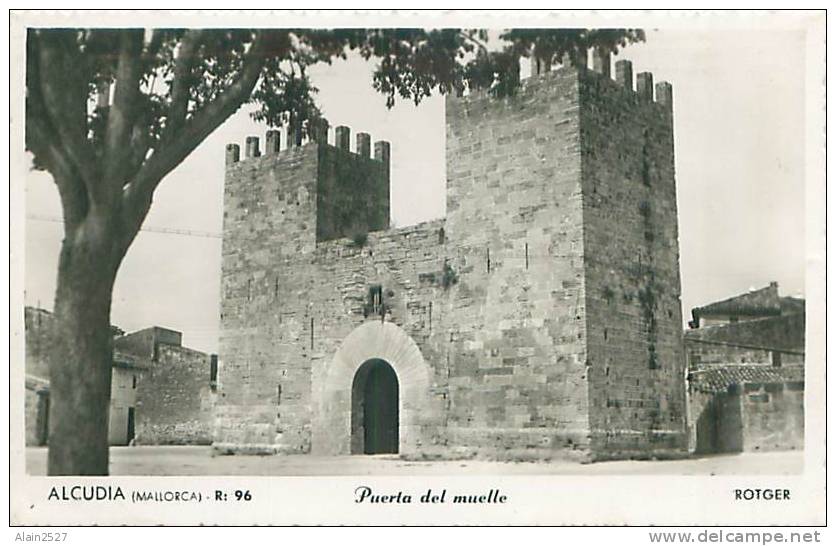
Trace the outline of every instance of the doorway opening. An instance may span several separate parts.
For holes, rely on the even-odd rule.
[[[736,453],[743,451],[743,427],[739,394],[733,391],[728,393],[719,393],[708,403],[698,418],[696,425],[696,454],[704,454]]]
[[[397,375],[389,363],[381,359],[370,359],[363,363],[355,374],[352,386],[352,422],[351,453],[356,454],[371,454],[398,453],[399,441],[399,385]]]
[[[37,438],[36,445],[41,446],[47,445],[48,439],[49,421],[48,423],[49,411],[49,406],[50,400],[48,391],[42,391],[38,393],[38,401],[36,423],[36,434]]]
[[[127,424],[127,431],[126,444],[130,446],[135,437],[135,407],[128,407]]]

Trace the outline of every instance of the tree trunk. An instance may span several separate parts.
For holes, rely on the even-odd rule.
[[[115,258],[114,234],[105,225],[89,216],[79,227],[67,233],[61,248],[54,310],[56,326],[49,354],[50,374],[50,401],[48,452],[48,475],[108,475],[108,430],[112,367],[112,337],[110,327],[110,313],[114,280],[121,257]]]

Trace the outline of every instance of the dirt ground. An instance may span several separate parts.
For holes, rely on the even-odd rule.
[[[798,474],[803,472],[803,453],[799,451],[737,454],[662,461],[619,461],[584,464],[562,461],[540,462],[506,462],[469,460],[459,461],[406,461],[392,455],[322,457],[305,455],[248,456],[213,456],[209,446],[141,446],[137,447],[112,447],[110,451],[110,470],[112,475],[149,475],[172,476],[211,475],[317,476],[328,475],[560,475],[775,475]],[[45,475],[47,450],[43,448],[26,448],[27,472],[31,475]]]

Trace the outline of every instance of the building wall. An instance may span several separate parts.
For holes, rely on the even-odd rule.
[[[31,375],[48,380],[50,377],[48,361],[48,353],[51,335],[54,330],[54,318],[52,313],[41,309],[25,307],[25,373]]]
[[[584,241],[589,390],[591,424],[595,449],[603,455],[617,457],[627,453],[685,449],[687,445],[684,381],[684,358],[682,347],[679,257],[671,100],[657,87],[657,102],[653,101],[652,88],[644,96],[633,91],[631,79],[628,87],[589,70],[580,78]]]
[[[54,331],[54,316],[49,312],[42,309],[25,308],[26,360],[25,364],[26,374],[44,380],[44,385],[48,386],[49,376],[48,353],[50,345],[50,339]],[[139,374],[138,370],[114,367],[112,374],[111,395],[108,436],[111,445],[123,445],[127,444],[127,418],[128,408],[134,406],[135,394],[132,377]],[[48,392],[42,390],[38,395],[38,389],[26,389],[26,409],[25,424],[27,445],[40,445],[38,438],[42,435],[39,431],[43,420],[48,420]]]
[[[326,241],[344,237],[351,239],[363,236],[369,232],[387,229],[389,225],[389,162],[375,159],[332,146],[324,145],[317,145],[318,166],[316,194],[317,202],[317,240]]]
[[[699,343],[730,344],[743,349],[775,351],[787,353],[803,354],[805,349],[805,313],[795,314],[752,320],[687,330],[685,334],[685,342],[689,352],[694,348],[699,348]]]
[[[30,446],[39,445],[36,422],[37,424],[39,409],[39,396],[34,389],[26,388],[24,401],[25,409],[24,417],[25,421],[25,445]]]
[[[220,394],[216,408],[218,445],[282,446],[287,450],[308,451],[310,443],[310,410],[311,372],[309,336],[314,303],[305,299],[313,287],[313,253],[316,248],[316,189],[319,157],[316,142],[265,156],[227,164],[224,201],[224,236],[222,248],[221,305],[221,331],[219,341],[218,381]],[[285,422],[295,423],[285,434],[279,423],[282,414]],[[282,383],[282,413],[278,412],[279,398],[278,391],[279,377]]]
[[[36,446],[45,445],[47,437],[49,402],[49,370],[48,353],[54,328],[54,318],[52,313],[42,309],[25,307],[24,312],[25,334],[25,356],[24,369],[26,377],[24,400],[25,411],[24,415],[25,445],[30,446]]]
[[[49,399],[49,391],[42,386],[26,384],[24,397],[25,443],[26,446],[41,446],[46,444],[47,437]]]
[[[33,376],[38,379],[34,381],[27,380],[24,397],[24,415],[25,445],[30,446],[43,445],[44,435],[41,427],[46,426],[43,422],[48,419],[48,381],[50,377],[48,359],[48,353],[54,318],[51,312],[41,309],[26,306],[24,310],[25,338],[25,354],[24,371],[27,376]]]
[[[747,365],[782,366],[780,367],[804,365],[805,314],[799,313],[686,330],[684,338],[688,370],[695,371]],[[803,382],[771,383],[769,389],[779,389],[779,392],[762,392],[751,397],[746,392],[741,398],[741,418],[735,421],[741,429],[736,433],[741,437],[739,450],[803,449],[804,426],[803,417]],[[713,410],[711,405],[716,403],[714,394],[699,392],[693,389],[689,393],[690,449],[700,451],[704,442],[700,437],[699,425]]]
[[[699,454],[791,450],[804,448],[804,382],[773,383],[746,383],[734,386],[729,393],[714,393],[692,392],[690,396],[691,421],[692,425],[691,450]]]
[[[738,388],[732,392],[722,394],[714,401],[717,407],[717,418],[716,425],[717,431],[716,452],[723,453],[733,453],[744,450],[742,403],[742,399]]]
[[[742,400],[742,421],[743,451],[770,451],[800,449],[804,449],[804,382],[753,384],[744,384]]]
[[[738,322],[740,317],[734,316],[713,316],[711,317],[700,317],[700,327],[708,327],[724,325]]]
[[[310,308],[314,332],[311,340],[309,328],[298,343],[310,351],[312,390],[300,395],[311,404],[314,414],[305,416],[312,424],[313,452],[346,453],[351,447],[344,441],[334,446],[330,437],[343,437],[348,416],[336,423],[324,418],[325,407],[333,403],[323,389],[329,382],[329,373],[335,354],[350,334],[363,324],[386,321],[397,325],[419,348],[430,370],[432,386],[442,387],[445,379],[444,369],[440,365],[445,359],[432,337],[434,332],[440,335],[442,309],[438,305],[446,296],[441,286],[445,245],[439,243],[440,222],[429,222],[416,226],[385,232],[371,233],[365,246],[359,247],[346,239],[320,245],[312,257],[317,283],[311,284],[308,297],[299,302],[314,301]],[[411,434],[401,434],[403,450],[408,451],[445,443],[442,429],[437,426],[439,415],[425,405],[423,416],[417,416]],[[385,318],[367,308],[369,286],[378,285],[382,288]],[[285,421],[284,402],[286,389],[280,376],[279,381],[282,385],[279,425],[283,439],[293,435],[295,414]],[[352,377],[347,377],[334,394],[345,396],[350,393]],[[282,356],[282,373],[292,362],[285,352]],[[403,363],[396,360],[389,363],[397,369]],[[403,384],[408,378],[400,377]]]
[[[109,445],[127,445],[130,441],[128,430],[129,411],[132,407],[136,412],[137,398],[137,387],[141,382],[141,370],[130,367],[114,367],[112,371],[110,412],[109,417]]]
[[[443,323],[449,331],[448,347],[450,403],[447,426],[451,444],[512,455],[542,451],[570,457],[589,453],[589,430],[586,382],[586,334],[583,265],[584,252],[581,183],[580,101],[577,71],[560,70],[526,80],[515,98],[497,100],[483,93],[447,100],[447,231],[450,265],[459,277],[443,307]]]
[[[427,340],[431,326],[430,303],[438,296],[443,272],[443,245],[438,244],[441,223],[433,222],[398,230],[371,233],[362,247],[347,238],[321,244],[313,253],[287,258],[292,263],[284,268],[267,267],[277,280],[259,285],[248,300],[239,301],[239,314],[232,314],[230,300],[224,308],[225,330],[219,363],[218,434],[216,443],[235,447],[262,446],[289,452],[308,452],[311,448],[311,435],[328,438],[329,430],[315,430],[312,408],[316,386],[322,383],[329,362],[345,338],[357,327],[368,322],[380,322],[381,316],[366,316],[369,285],[382,285],[388,320],[400,326],[419,344],[428,360],[438,360]],[[233,339],[242,344],[224,352]]]
[[[798,313],[729,324],[687,330],[684,335],[684,339],[688,365],[690,369],[701,369],[739,364],[796,365],[804,363],[805,339],[805,314]]]
[[[210,368],[211,356],[201,352],[174,345],[159,344],[158,358],[145,369],[136,389],[136,444],[184,444],[189,445],[210,444],[212,435],[214,394],[210,384]]]
[[[180,346],[182,342],[182,332],[154,326],[118,337],[114,341],[114,349],[131,355],[132,357],[143,360],[151,360],[157,357],[157,352],[159,345],[164,344]]]
[[[211,441],[213,420],[212,409],[214,395],[210,386],[210,355],[181,347],[182,333],[166,328],[153,327],[116,338],[114,344],[116,355],[112,376],[108,436],[111,445],[126,445],[130,442],[128,428],[129,413],[133,408],[136,443],[155,444],[205,444]],[[49,372],[47,362],[49,339],[53,330],[53,315],[45,310],[25,308],[26,334],[26,358],[27,386],[25,404],[25,424],[27,445],[37,445],[40,423],[47,418]],[[122,332],[117,328],[113,328],[115,334]]]
[[[686,339],[685,344],[689,369],[702,369],[712,367],[720,367],[738,364],[755,364],[772,365],[772,351],[765,349],[750,348],[713,342],[705,342],[697,340],[690,340]]]

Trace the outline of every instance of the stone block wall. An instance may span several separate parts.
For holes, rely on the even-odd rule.
[[[749,348],[721,343],[714,343],[688,340],[686,335],[685,344],[689,369],[701,369],[739,364],[756,364],[771,365],[772,357],[772,351],[764,349]]]
[[[449,336],[448,346],[450,406],[446,423],[451,444],[491,455],[512,456],[555,454],[583,457],[589,446],[586,386],[586,355],[583,262],[583,235],[578,77],[575,70],[561,70],[527,80],[514,98],[496,99],[481,93],[447,100],[447,235],[449,239],[449,263],[459,278],[444,309]]]
[[[404,229],[370,233],[362,246],[349,239],[340,239],[320,244],[313,253],[301,255],[273,270],[277,276],[277,285],[264,286],[252,295],[244,315],[235,318],[247,322],[247,350],[242,356],[223,354],[219,370],[218,428],[216,442],[220,449],[268,450],[305,453],[311,450],[312,435],[320,438],[321,450],[337,452],[348,448],[343,444],[327,447],[331,436],[338,434],[327,423],[314,422],[322,412],[312,412],[315,404],[324,403],[319,397],[331,359],[347,336],[357,327],[366,323],[386,321],[398,325],[420,345],[426,359],[438,361],[427,340],[433,327],[433,301],[438,301],[444,266],[444,244],[439,244],[440,222],[430,222]],[[367,307],[369,286],[382,286],[386,316],[370,315]]]
[[[774,451],[800,449],[804,449],[804,382],[787,382],[762,384],[752,383],[744,384],[742,398],[742,434],[744,451]]]
[[[684,335],[685,348],[690,369],[696,369],[741,364],[788,365],[803,365],[805,348],[805,314],[794,314],[687,330]]]
[[[447,372],[443,344],[434,339],[444,337],[444,301],[450,294],[443,286],[446,245],[443,239],[443,221],[431,221],[414,226],[382,232],[372,232],[363,247],[344,239],[320,245],[314,255],[314,275],[318,282],[310,287],[309,298],[314,328],[311,357],[312,392],[308,396],[315,414],[308,416],[313,428],[314,453],[346,453],[350,452],[345,435],[350,401],[341,406],[342,418],[336,422],[328,419],[328,406],[335,403],[334,397],[342,397],[351,392],[351,377],[344,377],[336,386],[330,372],[335,366],[334,357],[350,334],[363,324],[384,322],[394,324],[417,345],[426,366],[427,383],[436,395],[432,401],[428,392],[416,394],[424,402],[414,408],[413,419],[401,417],[402,424],[411,428],[402,440],[402,450],[408,452],[446,444],[437,405],[444,401]],[[370,341],[380,352],[394,354],[386,361],[398,371],[404,370],[400,356],[406,349],[391,348],[390,344],[400,345],[401,340],[384,338],[386,332],[380,332],[380,338]],[[379,285],[383,296],[383,315],[369,308],[369,289]],[[409,387],[407,379],[399,374],[402,392]],[[348,362],[355,368],[364,362]],[[330,438],[340,438],[340,444],[334,444]]]
[[[687,447],[677,215],[670,85],[660,82],[654,101],[652,76],[647,73],[637,75],[638,90],[634,92],[632,78],[617,82],[602,74],[584,70],[580,72],[580,136],[582,156],[584,251],[590,417],[596,458],[621,457],[627,454],[677,452]]]
[[[723,367],[713,366],[689,371],[688,403],[690,435],[690,450],[704,453],[729,451],[731,446],[737,451],[802,449],[804,434],[804,367],[800,365],[771,366],[767,364],[743,365],[734,363]],[[733,396],[736,402],[730,405],[726,400]],[[723,437],[717,434],[721,429],[727,434]],[[736,440],[732,443],[728,442],[729,437]]]
[[[214,395],[210,383],[210,369],[211,355],[179,346],[160,344],[157,359],[148,365],[137,382],[135,391],[136,427],[135,444],[199,445],[211,443],[214,419],[213,410]]]
[[[693,411],[692,450],[701,454],[792,450],[804,448],[804,382],[747,383],[732,386],[727,393],[691,393],[691,404]]]
[[[312,428],[312,376],[315,367],[352,330],[346,328],[365,320],[364,309],[369,284],[384,266],[402,260],[413,249],[401,247],[397,241],[409,239],[412,232],[392,233],[390,249],[376,252],[374,230],[388,227],[389,205],[389,144],[376,142],[374,159],[370,158],[363,136],[358,135],[358,154],[349,152],[346,128],[339,128],[338,147],[320,141],[269,152],[264,156],[251,155],[242,161],[230,161],[227,166],[225,198],[219,379],[219,394],[216,411],[216,443],[220,446],[247,446],[253,450],[310,452]],[[402,288],[389,281],[386,290],[397,290],[400,302]]]
[[[317,201],[317,241],[325,241],[345,237],[359,241],[371,231],[377,231],[389,228],[389,173],[388,150],[386,156],[374,158],[347,150],[323,144],[318,144],[318,169],[316,193]],[[382,154],[382,148],[378,148],[377,153]]]
[[[243,161],[227,162],[224,202],[224,236],[222,248],[221,307],[221,327],[218,368],[219,395],[216,408],[217,442],[241,445],[271,445],[275,443],[277,408],[278,363],[267,357],[275,350],[295,350],[293,360],[298,367],[284,373],[284,390],[285,412],[305,412],[302,393],[310,392],[310,376],[307,352],[287,344],[278,334],[279,329],[289,338],[302,335],[302,330],[308,322],[307,305],[297,287],[311,282],[304,270],[294,271],[297,262],[306,262],[316,246],[316,183],[318,156],[316,144],[310,144],[257,158],[249,157]],[[267,320],[272,315],[276,321]]]
[[[147,328],[121,336],[114,339],[114,350],[128,354],[137,359],[144,360],[151,360],[157,358],[158,349],[161,344],[175,345],[178,346],[182,344],[182,332],[155,326]]]
[[[214,394],[210,386],[210,355],[182,347],[182,334],[177,331],[155,326],[125,335],[120,328],[112,327],[114,335],[114,361],[112,373],[108,438],[111,445],[126,445],[130,441],[128,429],[129,412],[134,411],[135,442],[147,444],[208,444],[212,436]],[[26,400],[25,421],[27,445],[38,442],[46,423],[49,397],[49,373],[47,361],[50,337],[54,329],[54,316],[48,311],[27,307],[25,311],[26,327]]]

